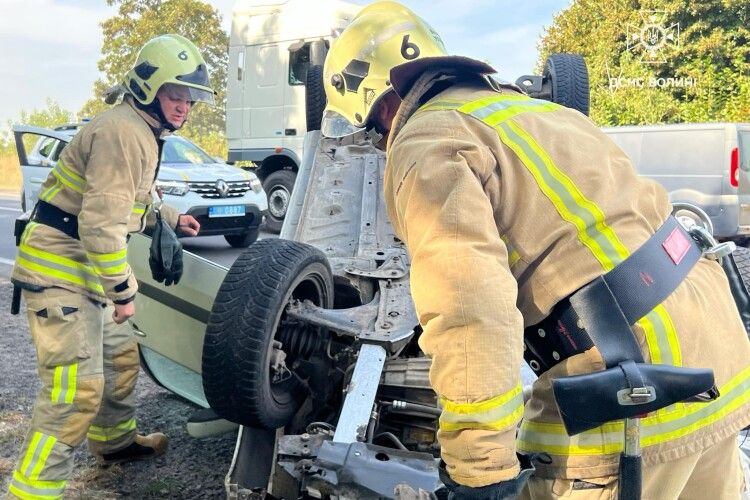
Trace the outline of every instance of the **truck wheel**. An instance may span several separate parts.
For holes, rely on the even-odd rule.
[[[257,240],[259,233],[259,229],[257,226],[248,229],[247,231],[237,234],[228,234],[224,235],[225,239],[230,246],[234,248],[245,248],[252,244]]]
[[[281,231],[282,225],[290,203],[291,195],[296,179],[296,172],[289,170],[279,170],[272,173],[265,178],[263,182],[263,186],[268,198],[268,210],[266,220],[266,227],[271,232],[278,233]]]
[[[589,115],[589,81],[587,68],[583,56],[576,54],[552,54],[547,60],[544,67],[543,78],[551,82],[551,101],[579,111],[585,115]]]
[[[323,76],[323,67],[319,65],[311,65],[308,69],[305,86],[306,123],[307,131],[320,130],[324,110],[327,103],[324,87]]]
[[[324,254],[310,245],[289,240],[265,239],[252,245],[240,255],[228,272],[217,294],[209,319],[203,347],[202,370],[204,392],[211,407],[223,418],[243,425],[267,428],[278,428],[288,424],[309,393],[307,386],[294,371],[296,356],[304,356],[295,350],[318,348],[312,337],[301,337],[311,331],[285,318],[285,306],[292,300],[309,300],[319,306],[331,308],[333,304],[333,282],[331,269]]]

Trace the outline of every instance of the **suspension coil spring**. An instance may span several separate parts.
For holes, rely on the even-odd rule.
[[[290,321],[285,321],[281,326],[278,335],[278,339],[283,345],[283,349],[288,355],[296,357],[309,358],[314,352],[324,350],[325,342],[318,328],[298,322]]]

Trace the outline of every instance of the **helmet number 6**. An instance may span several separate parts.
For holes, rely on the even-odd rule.
[[[417,58],[420,54],[420,50],[416,44],[409,42],[409,33],[403,37],[401,48],[401,54],[405,60],[412,60]]]

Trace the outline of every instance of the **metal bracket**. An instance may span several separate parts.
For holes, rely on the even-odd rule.
[[[405,498],[402,494],[405,486],[409,486],[412,490],[425,492],[420,498],[435,498],[434,492],[441,486],[438,475],[438,461],[430,454],[397,450],[364,443],[340,443],[325,441],[320,448],[317,459],[308,476],[308,493],[311,487],[318,491],[346,493],[338,498]],[[418,498],[412,494],[411,498]]]
[[[352,378],[347,388],[347,393],[337,425],[333,441],[341,443],[350,443],[364,440],[366,430],[370,417],[386,357],[386,352],[384,348],[378,345],[370,344],[363,344],[360,349]]]
[[[408,269],[402,252],[397,252],[387,257],[384,263],[375,270],[361,270],[351,266],[345,268],[345,271],[350,274],[359,276],[384,279],[399,279],[406,276]]]

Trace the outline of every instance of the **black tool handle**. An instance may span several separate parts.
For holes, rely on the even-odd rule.
[[[619,488],[618,500],[641,500],[642,478],[642,460],[640,455],[633,456],[622,454],[620,456],[619,480],[618,484]]]
[[[16,315],[20,312],[21,292],[21,287],[14,285],[13,288],[11,304],[11,309],[10,311],[12,315]]]

